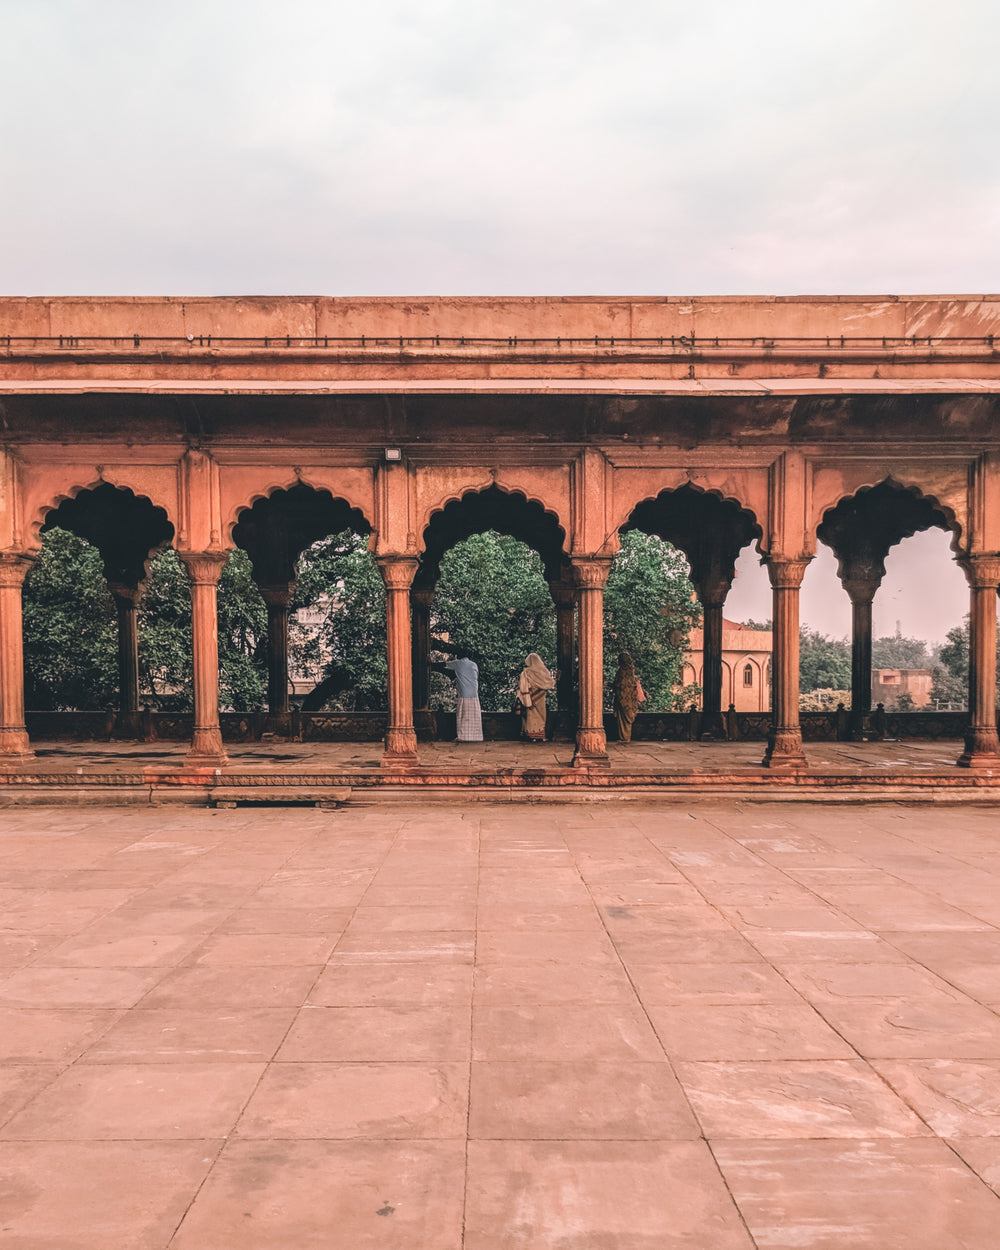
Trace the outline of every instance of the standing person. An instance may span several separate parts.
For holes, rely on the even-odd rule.
[[[452,677],[456,681],[457,691],[456,721],[457,727],[457,742],[483,742],[483,734],[481,708],[478,695],[478,665],[467,653],[459,653],[442,664],[430,664],[430,668]]]
[[[633,723],[638,710],[639,701],[644,698],[636,673],[633,658],[629,652],[621,652],[619,658],[619,664],[613,683],[614,699],[613,706],[618,728],[619,741],[630,744]]]
[[[532,652],[527,657],[518,682],[518,697],[522,710],[523,725],[522,730],[524,738],[529,741],[540,742],[545,741],[546,721],[546,693],[554,688],[556,683],[555,677],[545,665],[538,653]]]

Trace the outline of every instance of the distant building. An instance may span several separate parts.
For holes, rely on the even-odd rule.
[[[724,710],[732,703],[737,711],[769,711],[771,704],[771,666],[772,634],[770,630],[755,629],[724,619],[722,645],[722,704]],[[688,647],[684,655],[682,671],[682,683],[703,685],[702,670],[703,631],[699,628],[690,632]]]
[[[909,696],[909,706],[916,708],[924,708],[930,703],[933,680],[933,673],[931,669],[872,669],[872,704],[882,703],[888,711],[897,707],[901,700],[906,703],[904,696]]]

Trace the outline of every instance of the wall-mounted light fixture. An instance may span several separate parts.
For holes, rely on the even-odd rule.
[[[398,462],[402,460],[402,452],[400,448],[394,448],[388,447],[384,449],[384,458],[386,462]]]

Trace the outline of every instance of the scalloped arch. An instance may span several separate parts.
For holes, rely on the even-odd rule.
[[[42,544],[41,532],[47,522],[48,515],[67,501],[77,499],[82,493],[94,490],[105,484],[131,494],[137,501],[146,503],[164,513],[176,536],[178,528],[178,521],[170,505],[153,497],[129,484],[126,476],[113,473],[107,473],[102,470],[97,478],[85,483],[75,482],[49,499],[49,501],[36,507],[28,523],[28,539],[32,547],[40,549]]]
[[[952,533],[951,549],[957,555],[961,555],[964,549],[962,544],[965,532],[962,525],[951,508],[932,494],[924,491],[919,483],[904,480],[889,472],[873,481],[864,483],[842,493],[821,509],[812,531],[817,534],[829,513],[835,510],[841,503],[885,485],[904,491],[916,499],[928,502],[941,516],[945,523],[943,527]],[[900,538],[900,542],[924,530],[914,529]]]
[[[480,495],[494,487],[500,492],[508,496],[520,495],[529,503],[537,504],[545,515],[552,517],[563,536],[563,548],[565,549],[567,530],[559,511],[539,496],[521,485],[499,481],[496,475],[491,473],[483,479],[471,483],[453,491],[425,509],[418,529],[421,545],[427,530],[435,516],[444,512],[449,505],[460,502],[471,495]]]
[[[368,514],[372,511],[371,501],[363,502],[352,496],[353,492],[334,490],[328,485],[311,480],[309,474],[292,472],[288,476],[278,479],[269,479],[266,485],[255,491],[247,498],[231,507],[224,523],[224,531],[228,539],[232,542],[232,535],[242,513],[252,508],[259,502],[270,499],[279,491],[287,491],[299,486],[305,486],[319,493],[327,493],[332,499],[342,501],[363,517],[371,532],[375,532],[374,517]]]
[[[711,496],[723,503],[730,504],[752,519],[753,527],[758,532],[753,540],[760,552],[760,543],[763,538],[763,528],[753,508],[734,496],[725,494],[721,489],[713,487],[705,487],[687,478],[674,486],[667,486],[634,501],[627,514],[617,527],[619,531],[629,524],[634,514],[643,504],[656,502],[663,495],[674,494],[682,490],[688,489],[701,495]]]

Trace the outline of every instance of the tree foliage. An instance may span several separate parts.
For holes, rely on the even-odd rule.
[[[490,531],[472,536],[454,546],[444,556],[431,615],[431,635],[470,653],[479,665],[479,690],[482,707],[492,710],[510,710],[524,660],[529,653],[536,650],[551,670],[556,668],[555,610],[539,555],[517,539]],[[443,686],[435,682],[438,703],[450,702]]]
[[[898,634],[872,639],[872,667],[879,669],[917,669],[929,667],[931,662],[928,644],[922,639],[902,636]]]
[[[387,705],[387,678],[385,593],[382,579],[366,538],[349,530],[315,542],[300,558],[294,609],[321,613],[322,621],[315,627],[300,620],[293,622],[290,634],[290,650],[293,666],[317,682],[316,697],[303,703],[308,708],[330,707],[345,710],[379,710]]]
[[[800,694],[822,689],[827,690],[831,689],[838,690],[850,689],[852,681],[851,649],[846,640],[831,638],[803,625],[800,629],[800,661],[799,684]]]
[[[681,683],[683,657],[690,629],[700,623],[703,614],[689,579],[687,562],[681,553],[660,538],[633,530],[624,534],[605,589],[604,639],[605,645],[605,692],[608,700],[620,652],[630,651],[647,698],[642,709],[652,711],[684,707],[691,700],[692,688],[674,694]]]
[[[41,552],[25,579],[23,594],[23,621],[26,704],[32,710],[101,710],[115,706],[118,686],[116,609],[105,582],[101,557],[93,547],[66,530],[53,529],[45,535]]]

